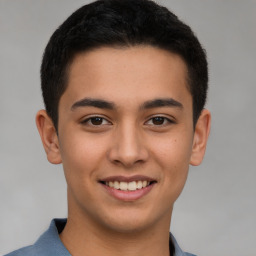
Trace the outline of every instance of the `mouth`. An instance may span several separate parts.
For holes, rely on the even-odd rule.
[[[156,183],[156,181],[151,181],[143,180],[127,182],[123,181],[114,180],[112,181],[99,181],[103,184],[109,187],[117,190],[126,191],[134,191],[142,189],[147,187],[153,184],[154,183]]]
[[[109,177],[105,179],[99,181],[107,191],[110,195],[114,196],[117,199],[127,201],[131,201],[136,200],[144,196],[149,193],[157,182],[157,181],[145,176],[136,176],[130,177],[117,176],[113,177]]]

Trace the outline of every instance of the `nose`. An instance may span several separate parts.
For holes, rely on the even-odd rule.
[[[140,130],[134,125],[130,124],[126,124],[118,128],[117,129],[114,136],[108,156],[109,156],[109,160],[113,163],[122,165],[127,168],[130,168],[137,164],[146,162],[149,156],[149,153],[145,144],[145,141],[143,141],[143,137]]]

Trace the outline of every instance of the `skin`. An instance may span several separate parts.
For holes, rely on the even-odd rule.
[[[62,163],[68,187],[68,219],[66,227],[60,235],[61,240],[72,255],[148,255],[169,255],[169,229],[173,206],[183,188],[187,178],[189,165],[199,165],[203,158],[210,127],[210,114],[208,110],[203,110],[195,127],[193,127],[192,98],[187,88],[187,69],[185,63],[179,56],[160,49],[148,46],[138,46],[127,48],[103,48],[77,55],[71,64],[67,89],[62,96],[59,103],[58,136],[51,120],[44,110],[39,111],[36,118],[38,128],[49,162],[56,164]],[[120,200],[110,195],[99,181],[111,176],[130,177],[134,175],[144,175],[156,181],[147,195],[135,200]],[[92,106],[81,106],[78,102],[85,98],[103,100],[114,105],[111,109]],[[154,104],[145,108],[145,104],[158,99],[173,99],[179,105],[158,106]],[[89,119],[96,116],[103,119]]]

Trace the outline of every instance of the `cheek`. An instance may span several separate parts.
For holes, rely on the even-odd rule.
[[[189,165],[189,162],[192,150],[192,138],[191,136],[187,136],[183,135],[185,136],[167,136],[164,138],[158,138],[158,143],[154,143],[151,145],[152,151],[156,158],[159,164],[164,168],[179,169]]]
[[[61,156],[63,161],[63,167],[65,174],[68,178],[73,179],[80,180],[78,179],[88,180],[88,176],[94,176],[94,170],[97,169],[101,161],[105,154],[104,140],[99,136],[95,136],[89,135],[82,131],[82,132],[71,133],[67,136],[63,136],[60,144],[61,150]]]
[[[162,170],[160,178],[166,193],[168,201],[171,197],[174,202],[181,192],[185,184],[187,178],[191,153],[192,143],[192,137],[183,135],[184,136],[172,136],[174,137],[169,136],[164,139],[159,138],[159,142],[155,145],[154,154],[153,154],[156,161],[160,166]]]

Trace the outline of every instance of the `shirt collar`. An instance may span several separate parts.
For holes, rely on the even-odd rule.
[[[71,256],[71,255],[60,240],[59,234],[64,228],[66,224],[67,219],[53,219],[50,224],[49,228],[46,232],[42,234],[35,244],[35,246],[39,249],[42,254],[38,253],[38,255],[44,255],[45,251],[47,250],[47,255],[58,256]]]
[[[193,256],[193,254],[186,253],[181,250],[183,249],[181,249],[173,235],[170,233],[170,242],[171,240],[174,247],[174,255],[172,256]]]
[[[64,228],[66,224],[67,219],[53,219],[47,231],[43,234],[41,236],[37,241],[35,244],[36,247],[43,252],[47,247],[47,255],[54,255],[59,256],[57,255],[66,256],[71,256],[71,255],[65,247],[61,241],[59,237],[59,233],[61,233]],[[172,242],[174,249],[175,252],[173,256],[187,256],[192,254],[190,254],[184,253],[179,246],[176,240],[172,234],[170,234],[170,242]]]

